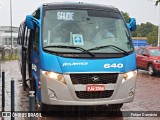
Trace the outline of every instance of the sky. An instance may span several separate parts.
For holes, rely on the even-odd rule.
[[[155,0],[73,0],[71,1],[77,2],[92,3],[108,5],[112,5],[116,7],[121,11],[126,12],[128,13],[130,17],[135,18],[136,18],[137,24],[139,24],[149,22],[155,25],[159,25],[160,23],[159,14],[160,8],[158,5],[156,8],[155,4]],[[12,0],[12,25],[16,27],[18,27],[23,20],[24,22],[25,16],[30,14],[35,10],[42,4],[44,3],[55,2],[63,2],[68,0]],[[11,25],[10,12],[10,0],[4,0],[0,0],[0,26],[9,26]],[[70,1],[72,0],[69,0]]]

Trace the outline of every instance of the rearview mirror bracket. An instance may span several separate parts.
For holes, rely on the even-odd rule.
[[[34,24],[37,24],[37,26],[40,26],[40,20],[36,19],[33,15],[27,15],[26,18],[26,24],[27,28],[32,30],[33,28],[34,30]]]

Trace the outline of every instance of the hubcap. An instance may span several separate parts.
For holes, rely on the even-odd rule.
[[[149,66],[148,72],[151,76],[153,74],[153,70],[152,66]]]

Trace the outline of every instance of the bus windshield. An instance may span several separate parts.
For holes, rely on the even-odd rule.
[[[121,50],[117,49],[116,48],[116,47],[121,49],[127,52],[129,52],[133,51],[133,48],[129,33],[120,14],[112,11],[84,10],[75,10],[71,9],[73,10],[45,10],[44,14],[43,23],[43,48],[54,52],[72,52],[77,53],[82,52],[77,49],[66,49],[69,48],[64,46],[67,46],[79,47],[94,53],[118,53],[122,52]],[[112,47],[100,47],[103,46],[109,46],[107,45],[115,46],[114,48]],[[102,49],[93,49],[96,48],[99,47]],[[64,47],[56,47],[58,46],[62,46]]]

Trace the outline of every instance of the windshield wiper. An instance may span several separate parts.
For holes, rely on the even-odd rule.
[[[84,48],[72,46],[68,46],[56,45],[57,46],[51,45],[53,46],[46,46],[42,48],[53,48],[54,47],[59,48],[63,48],[74,49],[82,51],[82,53],[88,53],[90,56],[95,57],[95,55],[87,50],[84,49]]]
[[[123,54],[127,55],[130,54],[126,51],[116,46],[112,45],[108,45],[104,46],[101,46],[92,48],[87,50],[88,51],[97,50],[110,47],[113,48],[115,48],[123,52]]]

